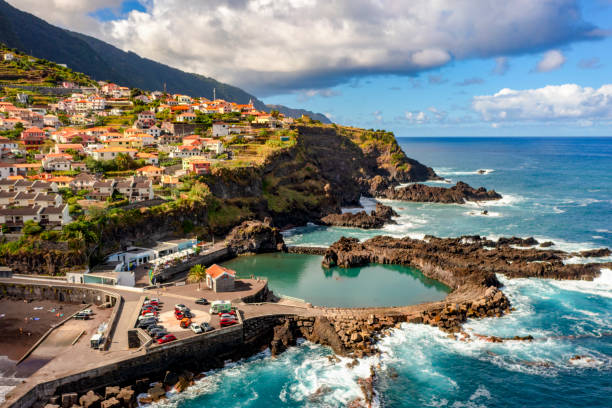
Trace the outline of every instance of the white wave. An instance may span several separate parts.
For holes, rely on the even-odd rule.
[[[496,170],[492,169],[481,169],[470,171],[457,171],[445,168],[438,168],[440,169],[435,169],[436,174],[443,176],[462,175],[486,175],[494,172]]]
[[[599,233],[603,233],[612,234],[612,231],[607,229],[596,229],[595,232]]]
[[[558,208],[557,206],[553,206],[553,212],[557,214],[565,213],[567,211]]]
[[[563,290],[579,292],[587,294],[591,294],[612,299],[612,270],[607,268],[602,268],[600,276],[599,276],[592,281],[577,280],[565,280],[563,281],[551,280],[550,283],[555,286]]]
[[[498,200],[491,200],[478,202],[472,201],[467,201],[462,205],[470,207],[484,208],[494,206],[513,206],[520,203],[526,201],[526,198],[520,195],[516,194],[509,194],[500,192],[502,198]]]
[[[485,214],[481,211],[477,211],[473,210],[475,211],[470,211],[463,213],[466,215],[472,216],[487,217],[500,217],[502,216],[501,213],[497,212],[488,212]]]

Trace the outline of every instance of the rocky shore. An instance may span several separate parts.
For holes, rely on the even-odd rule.
[[[375,209],[369,215],[366,211],[362,211],[355,213],[329,214],[321,219],[321,224],[331,226],[350,227],[355,228],[370,229],[381,228],[386,224],[395,223],[392,218],[399,215],[392,209],[392,207],[377,203]]]
[[[487,190],[483,187],[476,189],[465,183],[460,181],[454,186],[449,188],[432,186],[418,183],[397,188],[392,186],[381,190],[375,191],[376,197],[405,201],[421,202],[450,203],[463,204],[467,201],[488,201],[502,199],[501,195],[493,190]]]

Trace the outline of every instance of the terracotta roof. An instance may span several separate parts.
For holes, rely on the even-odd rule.
[[[148,165],[140,168],[135,171],[140,172],[154,172],[161,171],[162,169],[158,167],[152,165]]]
[[[213,264],[213,265],[209,267],[206,271],[207,275],[211,276],[212,279],[216,279],[225,273],[227,273],[228,274],[235,278],[236,272],[230,269],[221,266],[217,264]]]

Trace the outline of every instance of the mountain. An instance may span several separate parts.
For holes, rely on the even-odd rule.
[[[95,38],[54,26],[37,17],[14,8],[4,0],[0,0],[0,42],[11,48],[16,48],[30,55],[68,65],[72,70],[85,73],[95,80],[106,80],[125,86],[147,90],[163,90],[165,85],[169,93],[181,93],[212,98],[214,88],[218,98],[239,103],[247,103],[252,99],[257,109],[267,110],[276,109],[284,113],[293,109],[282,106],[271,108],[254,96],[241,89],[198,74],[190,73],[141,57],[132,52],[125,52],[109,44]],[[325,123],[330,123],[329,119],[321,114],[298,110],[300,117],[302,113]]]

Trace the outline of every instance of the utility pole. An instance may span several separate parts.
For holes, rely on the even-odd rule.
[[[216,99],[216,88],[213,88],[213,103]]]

